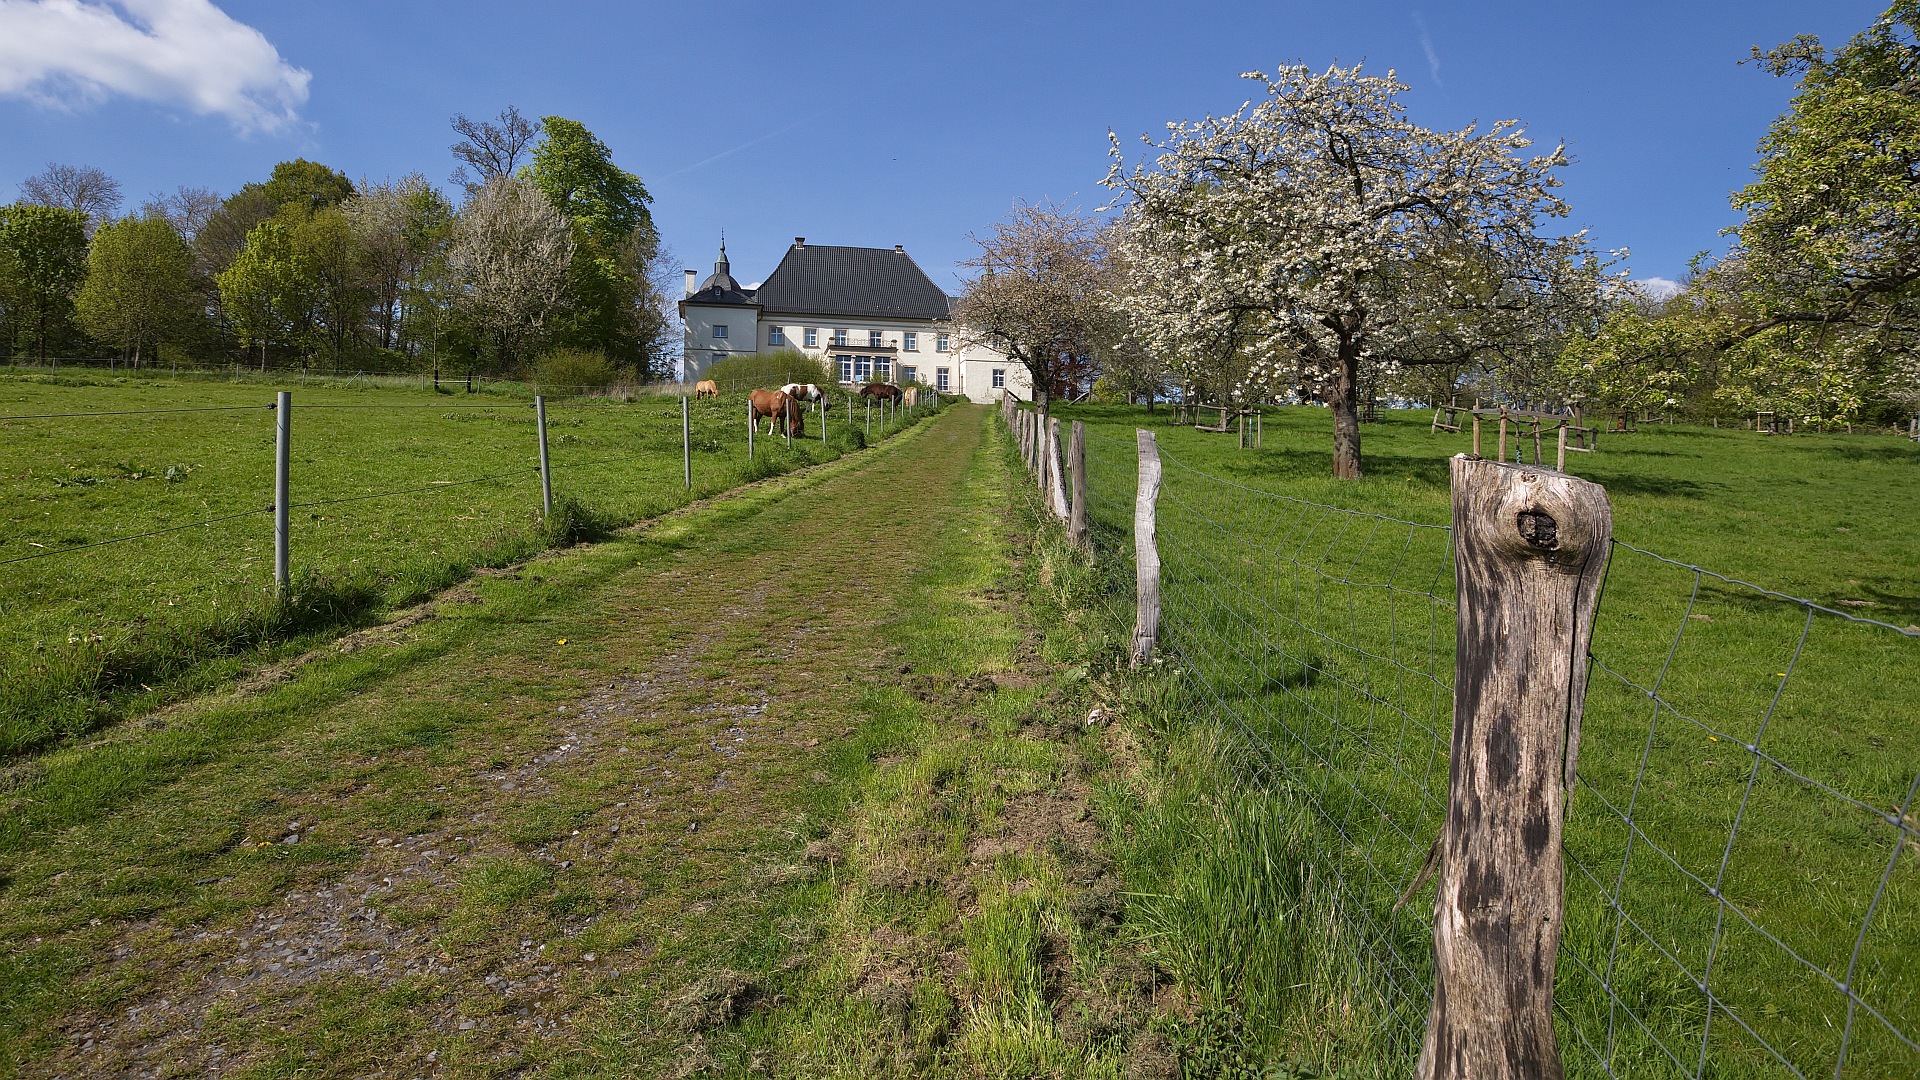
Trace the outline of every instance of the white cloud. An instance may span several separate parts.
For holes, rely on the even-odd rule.
[[[1631,283],[1645,295],[1654,300],[1663,300],[1682,292],[1684,287],[1680,282],[1658,276],[1635,280]]]
[[[0,95],[20,96],[55,108],[91,104],[115,95],[186,108],[198,114],[227,117],[241,131],[273,131],[293,123],[307,98],[311,73],[288,65],[262,33],[231,18],[208,0],[0,0]]]

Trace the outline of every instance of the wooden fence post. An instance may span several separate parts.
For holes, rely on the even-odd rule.
[[[1049,455],[1046,448],[1047,438],[1045,419],[1041,414],[1035,413],[1032,418],[1033,440],[1033,453],[1032,464],[1034,471],[1034,479],[1043,500],[1048,496],[1048,483],[1047,464]]]
[[[1084,423],[1076,420],[1071,422],[1068,462],[1071,486],[1068,531],[1071,542],[1083,549],[1088,548],[1086,517],[1086,452]]]
[[[1136,430],[1139,464],[1135,516],[1137,619],[1132,643],[1131,665],[1136,668],[1150,660],[1157,638],[1161,607],[1160,590],[1160,561],[1157,550],[1155,513],[1161,480],[1161,466],[1155,437],[1151,431]]]
[[[1061,428],[1060,419],[1049,417],[1046,421],[1048,429],[1048,445],[1046,466],[1047,480],[1046,489],[1051,510],[1057,519],[1063,522],[1067,521],[1070,514],[1065,487],[1062,461]]]
[[[1552,990],[1564,911],[1562,832],[1566,786],[1576,757],[1593,619],[1611,540],[1610,507],[1603,487],[1536,467],[1511,465],[1459,455],[1450,461],[1458,607],[1452,762],[1447,818],[1441,840],[1434,927],[1435,989],[1417,1076],[1421,1080],[1558,1080],[1564,1075],[1553,1027]]]

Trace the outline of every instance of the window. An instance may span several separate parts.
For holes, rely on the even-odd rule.
[[[716,324],[712,326],[712,338],[716,340],[724,340],[728,338],[728,326],[725,324]]]
[[[785,345],[784,331],[782,327],[774,326],[769,328],[769,340],[768,342],[770,346],[781,346]]]
[[[891,381],[891,358],[884,356],[874,358],[874,376],[881,381]]]
[[[854,382],[867,382],[872,380],[872,358],[865,356],[855,358],[854,365]]]
[[[949,337],[948,333],[939,333],[936,337],[936,351],[942,353],[950,352]]]
[[[903,351],[917,351],[917,333],[913,332],[903,332]]]
[[[910,385],[918,381],[917,367],[910,365],[903,365],[901,369],[901,381],[906,384]]]
[[[839,371],[839,382],[844,383],[851,383],[854,377],[852,356],[842,356],[836,358],[838,363]]]
[[[875,330],[869,331],[869,348],[879,348],[883,347],[883,343],[882,332]]]
[[[949,369],[944,367],[936,369],[936,389],[941,392],[948,392],[950,388]]]
[[[1005,369],[991,369],[991,386],[996,389],[1005,387]]]
[[[834,329],[832,343],[837,346],[844,346],[848,344],[848,330],[844,329]]]
[[[803,342],[805,347],[812,348],[818,347],[818,329],[809,327],[804,329],[803,334]]]

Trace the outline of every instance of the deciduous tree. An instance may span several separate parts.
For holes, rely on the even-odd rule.
[[[128,352],[136,368],[151,347],[184,338],[199,315],[190,248],[164,217],[129,217],[97,229],[88,254],[86,277],[74,301],[79,321],[88,334]]]
[[[113,218],[123,203],[120,184],[101,169],[93,166],[78,166],[50,163],[43,172],[27,179],[21,185],[21,198],[23,202],[76,211],[86,219],[88,235],[98,226]]]
[[[44,363],[52,346],[66,343],[72,337],[74,296],[86,273],[87,243],[84,214],[77,210],[21,202],[0,208],[0,303],[5,309],[12,348],[32,351]]]
[[[513,176],[536,136],[536,128],[510,104],[497,117],[498,123],[471,120],[463,114],[456,114],[449,123],[462,139],[449,148],[461,162],[451,179],[471,194],[492,181]],[[466,171],[470,166],[473,170],[472,175]]]
[[[448,262],[460,286],[460,309],[478,333],[492,347],[498,369],[509,370],[539,342],[554,311],[564,295],[574,249],[567,220],[532,183],[512,177],[500,177],[478,189],[460,211],[454,227]]]
[[[1498,121],[1488,130],[1431,131],[1408,120],[1401,98],[1408,88],[1395,75],[1375,76],[1336,66],[1318,74],[1297,66],[1247,76],[1263,85],[1265,98],[1224,117],[1171,124],[1165,141],[1148,141],[1150,159],[1130,167],[1116,138],[1106,184],[1120,193],[1141,227],[1122,233],[1135,284],[1126,294],[1150,345],[1172,356],[1245,346],[1269,373],[1302,365],[1331,388],[1335,476],[1358,479],[1362,471],[1358,408],[1362,365],[1389,361],[1417,327],[1453,317],[1461,333],[1474,331],[1466,316],[1493,304],[1531,304],[1527,294],[1551,263],[1578,262],[1583,239],[1542,236],[1541,219],[1566,215],[1554,173],[1568,162],[1561,150],[1529,158],[1518,121]],[[1457,261],[1469,257],[1492,273],[1496,289],[1465,288]]]
[[[1105,254],[1098,223],[1051,204],[1033,205],[1020,203],[1005,221],[995,223],[987,237],[971,236],[981,252],[961,265],[976,271],[952,310],[962,341],[984,343],[1027,369],[1038,403],[1045,408],[1065,357],[1085,352],[1104,329],[1110,308],[1106,301]]]

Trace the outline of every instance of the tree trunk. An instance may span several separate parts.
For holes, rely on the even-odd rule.
[[[1358,419],[1358,392],[1357,377],[1359,354],[1358,346],[1350,341],[1341,341],[1335,383],[1330,403],[1334,425],[1334,450],[1333,475],[1338,479],[1357,480],[1362,477],[1361,440]]]

